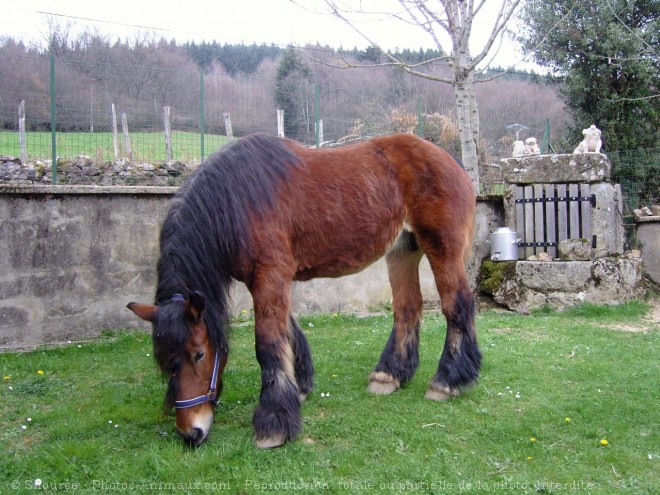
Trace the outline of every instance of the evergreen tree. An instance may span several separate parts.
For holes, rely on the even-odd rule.
[[[356,58],[361,61],[366,62],[377,63],[381,60],[382,56],[381,50],[377,47],[371,45],[363,51],[358,53]]]
[[[660,103],[658,38],[660,31],[660,11],[657,0],[591,0],[587,2],[576,2],[572,0],[529,0],[521,13],[526,28],[520,39],[525,50],[533,55],[538,64],[550,68],[559,84],[560,93],[574,119],[571,131],[573,141],[581,139],[581,130],[595,123],[603,132],[604,149],[610,151],[657,147],[659,143],[660,115]]]

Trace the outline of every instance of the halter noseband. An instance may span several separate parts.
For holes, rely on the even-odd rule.
[[[220,358],[218,349],[216,349],[212,376],[208,393],[191,399],[175,401],[174,405],[175,409],[184,409],[193,407],[210,401],[214,406],[218,404],[219,398],[216,394],[217,383],[219,374]],[[181,294],[173,294],[170,301],[185,302],[185,297]]]
[[[184,409],[193,407],[210,401],[214,406],[218,404],[219,398],[216,394],[217,382],[219,373],[220,359],[218,350],[215,351],[215,361],[209,390],[207,394],[190,399],[178,401],[175,401],[174,405],[175,409]]]

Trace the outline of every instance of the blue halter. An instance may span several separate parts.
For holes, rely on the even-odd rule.
[[[175,401],[174,405],[175,409],[184,409],[189,408],[209,402],[216,406],[220,398],[216,394],[217,384],[219,373],[220,359],[218,350],[216,348],[214,365],[209,390],[207,394],[190,399],[178,401]],[[185,302],[186,300],[182,294],[173,294],[170,301],[181,302]]]
[[[184,409],[193,407],[210,401],[214,406],[218,404],[219,398],[216,394],[217,383],[219,372],[220,359],[218,350],[215,351],[215,361],[209,390],[207,394],[190,399],[178,401],[175,401],[174,405],[175,409]]]

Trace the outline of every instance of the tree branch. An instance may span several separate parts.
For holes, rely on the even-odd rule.
[[[397,58],[393,55],[389,53],[385,53],[378,45],[373,45],[391,60],[387,62],[373,63],[355,63],[350,61],[342,55],[332,56],[334,63],[319,58],[311,54],[308,49],[302,48],[296,48],[308,58],[314,62],[334,68],[344,69],[365,68],[388,67],[398,68],[413,75],[444,83],[453,84],[453,79],[438,76],[417,70],[418,68],[447,59],[447,56],[437,57],[413,64],[411,64]]]
[[[480,53],[473,57],[473,59],[471,67],[474,68],[486,58],[492,47],[498,37],[503,38],[505,33],[504,28],[519,5],[521,0],[505,0],[502,4],[494,26],[488,39]],[[484,0],[482,2],[476,9],[480,9]]]

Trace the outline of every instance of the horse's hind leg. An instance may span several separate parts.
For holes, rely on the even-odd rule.
[[[379,394],[388,394],[393,392],[414,375],[419,363],[418,353],[420,318],[423,301],[419,281],[419,263],[424,253],[419,249],[412,233],[404,232],[393,249],[386,256],[388,271],[393,297],[394,325],[388,341],[374,370],[369,376],[368,391]]]
[[[460,394],[460,388],[472,384],[478,377],[482,357],[477,342],[476,330],[474,325],[475,311],[474,297],[469,287],[462,256],[440,257],[432,252],[427,252],[441,300],[442,309],[447,322],[446,338],[438,369],[430,384],[425,398],[435,400],[442,400]]]
[[[301,400],[304,400],[313,387],[313,380],[314,370],[312,362],[310,349],[306,338],[296,318],[291,314],[289,318],[289,339],[293,350],[294,358],[294,371],[296,380],[300,393]]]

